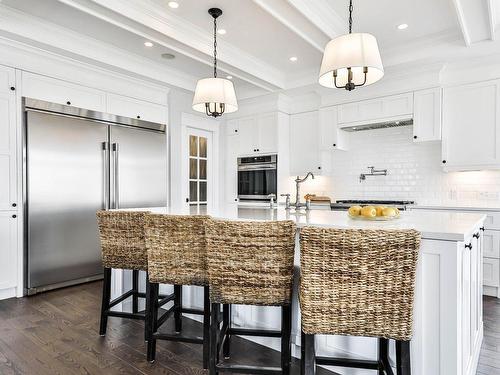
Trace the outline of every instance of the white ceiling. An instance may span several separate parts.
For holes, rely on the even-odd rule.
[[[176,75],[183,78],[181,87],[192,90],[198,78],[210,76],[212,72],[212,21],[207,11],[209,7],[220,7],[224,13],[218,20],[219,28],[227,29],[227,34],[218,36],[218,51],[220,75],[232,74],[239,98],[256,96],[275,91],[317,87],[317,76],[324,46],[330,39],[347,31],[348,0],[180,0],[178,9],[168,7],[169,0],[2,0],[0,12],[10,12],[24,24],[18,25],[7,22],[0,23],[0,34],[38,45],[53,46],[59,52],[97,60],[102,64],[117,65],[105,51],[114,51],[137,65],[133,72],[156,81],[169,81],[168,77]],[[354,0],[353,32],[372,32],[378,39],[384,64],[387,70],[418,64],[446,63],[500,52],[497,32],[500,19],[500,0]],[[89,53],[87,57],[84,49],[56,37],[67,30],[82,42],[100,47],[104,54]],[[173,53],[176,57],[173,61],[162,58],[162,53]],[[144,47],[144,40],[153,40],[153,48]],[[396,26],[403,23],[410,25],[406,30],[398,30]],[[164,75],[150,74],[154,70],[162,71]],[[297,56],[298,62],[289,61],[290,56]],[[141,62],[150,69],[141,71]],[[50,26],[51,34],[47,30],[45,23]]]

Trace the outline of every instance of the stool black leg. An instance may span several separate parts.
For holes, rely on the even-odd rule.
[[[149,296],[148,300],[149,304],[147,308],[149,311],[149,319],[147,323],[148,327],[148,336],[147,359],[150,362],[154,362],[156,353],[156,340],[153,335],[156,331],[157,327],[158,309],[157,307],[158,301],[159,283],[150,283],[149,288]]]
[[[101,313],[100,322],[100,329],[99,334],[103,337],[106,333],[108,316],[107,315],[107,311],[109,310],[109,306],[111,295],[111,268],[104,268],[103,288],[102,297]]]
[[[396,361],[397,375],[411,375],[410,351],[410,341],[406,341],[396,340]]]
[[[175,329],[176,333],[180,333],[182,330],[182,286],[180,285],[174,285],[174,309]]]
[[[151,284],[149,281],[149,277],[148,273],[146,273],[146,277],[145,308],[145,341],[149,341],[151,333],[152,333],[152,317],[151,319],[152,308],[150,307],[151,295]]]
[[[282,306],[282,317],[281,340],[281,359],[282,375],[289,375],[290,371],[291,357],[291,340],[290,342],[291,334],[291,327],[292,313],[291,306],[290,305],[286,306]]]
[[[137,293],[139,292],[138,288],[139,278],[139,271],[137,270],[132,270],[132,288],[133,292],[132,299],[132,310],[133,314],[138,312],[138,297]]]
[[[209,287],[204,285],[204,299],[203,330],[203,368],[208,370],[209,366],[210,344],[210,319],[211,315],[210,310]]]
[[[388,351],[389,347],[389,340],[385,338],[379,338],[378,341],[378,359],[379,365],[378,374],[381,375],[392,375],[392,370],[390,366],[389,359],[389,355]]]
[[[312,334],[306,334],[303,332],[301,332],[301,375],[314,375],[316,370],[315,357],[315,336]]]
[[[224,304],[223,307],[223,325],[227,324],[228,328],[228,330],[231,326],[231,305],[229,304]],[[231,335],[228,333],[225,338],[223,346],[223,355],[225,359],[229,359],[230,357],[230,343]]]
[[[210,335],[210,343],[209,347],[210,352],[209,365],[209,375],[217,375],[216,367],[218,360],[218,339],[219,323],[218,316],[220,309],[220,305],[217,303],[211,303],[211,312]]]

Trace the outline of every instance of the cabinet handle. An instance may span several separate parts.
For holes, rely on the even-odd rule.
[[[257,149],[258,153],[260,150],[261,149]]]
[[[239,200],[236,198],[233,200],[237,202]]]
[[[480,232],[473,234],[473,238],[479,239],[480,236],[479,233]]]
[[[71,102],[69,101],[66,102],[67,105],[71,105]]]
[[[485,231],[484,225],[483,227],[479,228],[481,231]]]
[[[17,203],[12,203],[12,207],[16,207],[17,205]]]
[[[336,147],[336,144],[334,142],[333,147]]]
[[[442,160],[442,163],[445,164],[446,164],[446,160]]]
[[[140,119],[142,117],[139,115],[137,115],[137,119]]]
[[[469,248],[467,249],[472,250],[472,244],[470,243],[466,245],[465,244],[465,248]]]
[[[236,129],[233,131],[236,133],[239,131]]]
[[[319,165],[318,170],[321,170],[321,166],[320,167]]]
[[[15,91],[15,87],[13,86],[11,86],[10,89],[11,91]]]
[[[17,216],[18,215],[14,214],[13,213],[12,218],[17,218]]]
[[[413,138],[416,139],[418,138],[417,135],[414,135]]]
[[[255,152],[256,152],[256,149],[252,150]]]

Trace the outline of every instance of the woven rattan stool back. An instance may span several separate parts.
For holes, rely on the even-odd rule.
[[[207,216],[201,216],[166,215],[150,214],[146,221],[146,241],[148,252],[148,263],[149,281],[157,283],[184,285],[195,285],[202,286],[207,285],[207,270],[206,251],[207,247],[206,230],[207,221],[211,219]]]
[[[144,233],[144,223],[147,212],[107,211],[97,211],[97,217],[102,255],[103,266],[106,268],[113,268],[139,270],[147,270],[147,256]]]
[[[241,221],[211,220],[207,226],[208,249],[208,272],[210,288],[210,299],[212,303],[259,305],[266,306],[281,306],[290,304],[293,284],[293,267],[296,225],[291,221],[259,222]]]
[[[399,340],[409,340],[412,335],[413,309],[415,277],[420,241],[420,233],[414,230],[386,230],[330,229],[305,227],[300,232],[301,264],[300,301],[303,332],[307,334],[325,334],[381,337]]]

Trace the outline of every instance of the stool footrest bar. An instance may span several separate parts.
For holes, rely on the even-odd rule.
[[[237,365],[221,364],[216,365],[216,370],[223,372],[228,372],[248,374],[282,374],[282,369],[278,367],[261,367],[257,366]]]
[[[125,312],[111,311],[107,311],[106,310],[105,315],[115,317],[125,318],[132,319],[143,320],[146,318],[145,317],[144,313],[131,313]]]
[[[171,301],[173,301],[175,296],[174,294],[170,294],[170,295],[163,296],[158,302],[158,307],[160,307]]]
[[[172,307],[166,311],[158,318],[157,322],[157,326],[158,328],[162,326],[165,322],[171,315],[175,309]]]
[[[187,308],[182,308],[181,311],[183,313],[198,315],[204,315],[204,311],[199,309]]]
[[[325,365],[345,367],[367,369],[381,369],[384,367],[382,363],[378,361],[374,360],[363,360],[347,358],[336,358],[316,356],[316,364],[321,365]]]
[[[177,335],[173,334],[159,333],[154,333],[152,338],[159,339],[173,341],[181,342],[194,343],[202,344],[203,342],[203,337],[193,337]]]
[[[252,336],[273,337],[281,337],[282,335],[281,331],[271,330],[246,329],[240,328],[236,328],[230,327],[232,328],[228,328],[227,334],[246,336]]]
[[[134,291],[132,290],[127,291],[127,292],[111,301],[110,300],[109,307],[110,308],[114,306],[128,298],[134,294]]]

